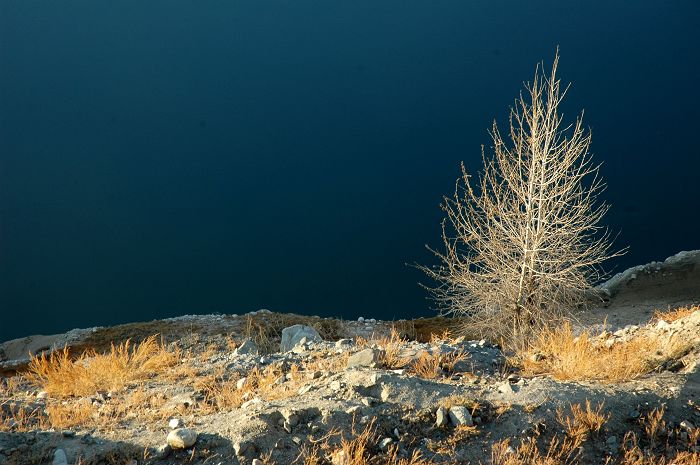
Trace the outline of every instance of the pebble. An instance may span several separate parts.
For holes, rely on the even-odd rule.
[[[502,393],[503,394],[512,394],[515,392],[514,391],[510,383],[511,382],[507,382],[500,384],[498,387],[498,392]]]
[[[467,408],[463,406],[452,406],[449,410],[449,416],[451,423],[455,426],[460,426],[464,425],[468,426],[472,426],[474,425],[472,416]]]
[[[52,463],[52,465],[68,465],[67,457],[65,451],[62,449],[57,449],[54,453],[54,457]]]
[[[449,417],[447,409],[444,407],[439,407],[436,412],[436,426],[438,427],[442,427],[446,426],[449,422]]]
[[[251,446],[251,443],[250,443],[246,441],[238,441],[233,444],[233,448],[236,455],[237,456],[243,456],[248,450]]]
[[[178,428],[178,429],[171,430],[166,439],[167,443],[174,449],[183,449],[188,448],[194,445],[196,441],[198,436],[196,432],[190,429],[186,428]]]
[[[379,446],[380,450],[385,451],[387,450],[389,446],[393,443],[393,439],[388,437],[386,437],[380,441]]]
[[[256,458],[252,460],[251,465],[264,465],[264,462],[261,460]]]
[[[170,429],[174,429],[181,428],[185,425],[184,424],[182,420],[178,418],[173,418],[169,420],[169,425]]]

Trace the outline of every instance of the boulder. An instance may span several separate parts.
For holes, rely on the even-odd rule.
[[[283,329],[281,339],[280,351],[285,352],[289,351],[293,348],[304,338],[308,341],[318,342],[322,341],[322,339],[318,332],[312,327],[298,324]]]

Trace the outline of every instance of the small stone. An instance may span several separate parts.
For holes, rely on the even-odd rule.
[[[264,465],[264,462],[261,460],[256,458],[252,460],[251,465]]]
[[[460,426],[464,425],[468,426],[472,426],[474,425],[472,417],[469,411],[466,407],[462,406],[452,406],[449,411],[449,416],[451,423],[455,426]]]
[[[336,340],[335,347],[341,349],[349,347],[353,345],[353,340],[351,339],[341,339],[337,341]]]
[[[198,436],[196,432],[190,429],[186,428],[179,428],[171,431],[168,435],[166,440],[168,444],[174,449],[183,449],[188,448],[194,445],[196,441]]]
[[[52,465],[68,465],[67,457],[65,451],[62,449],[57,449],[54,453],[54,457],[52,463]]]
[[[44,399],[48,398],[48,393],[45,391],[39,391],[37,394],[37,398],[40,399]]]
[[[254,340],[250,338],[246,338],[234,351],[234,355],[258,355],[259,349],[257,345]]]
[[[509,382],[501,383],[498,387],[498,392],[502,393],[503,394],[513,394],[514,392],[513,388]]]
[[[173,418],[169,420],[169,427],[174,430],[174,429],[181,428],[185,425],[184,424],[182,420],[178,418]]]
[[[347,368],[364,367],[373,367],[378,364],[380,355],[380,351],[376,349],[368,348],[356,353],[349,357],[347,364]]]
[[[447,409],[444,407],[439,407],[436,412],[436,426],[438,427],[442,427],[446,426],[449,422],[449,417]]]
[[[680,428],[681,428],[689,433],[693,432],[695,428],[694,424],[687,420],[684,420],[679,424]]]
[[[639,418],[641,414],[638,410],[634,409],[636,410],[631,411],[628,416],[630,420],[631,419],[633,420]]]
[[[170,453],[171,453],[172,449],[168,444],[163,444],[165,445],[158,446],[155,450],[153,455],[154,459],[163,459],[167,458]]]
[[[285,420],[284,422],[283,420],[283,428],[287,433],[291,434],[292,432],[292,427],[290,423],[290,422]]]
[[[243,389],[247,381],[247,377],[243,377],[238,380],[236,384],[236,388],[239,390]]]
[[[357,319],[358,322],[363,322],[365,321],[364,317],[358,317],[358,321]]]
[[[281,411],[281,413],[285,420],[293,427],[298,425],[299,423],[299,416],[294,410],[288,409],[286,409]]]
[[[341,382],[339,380],[335,380],[331,382],[329,386],[331,390],[336,391],[340,390],[342,386]]]
[[[307,372],[307,378],[312,380],[321,378],[323,374],[322,372],[317,370],[318,371],[313,371]]]
[[[239,442],[234,442],[233,447],[236,456],[242,456],[250,449],[251,445],[249,442],[245,441],[237,441]]]
[[[384,438],[380,441],[379,446],[380,450],[385,451],[387,450],[389,446],[393,443],[393,440],[394,439],[386,437],[388,438]]]
[[[544,354],[540,353],[535,353],[530,356],[530,361],[534,362],[538,362],[542,361],[546,358]]]

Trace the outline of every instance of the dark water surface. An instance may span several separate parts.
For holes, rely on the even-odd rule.
[[[700,151],[696,136],[700,126],[699,1],[480,1],[372,0],[81,1],[2,0],[0,8],[0,340],[35,333],[61,332],[71,328],[206,312],[243,313],[257,308],[346,317],[398,318],[430,314],[426,293],[415,284],[424,277],[405,262],[433,262],[423,244],[439,245],[440,198],[451,190],[462,159],[472,171],[480,168],[480,144],[490,144],[486,130],[493,118],[504,121],[511,103],[539,60],[550,62],[557,44],[561,46],[561,77],[574,83],[564,109],[571,118],[583,107],[593,132],[593,148],[610,187],[604,197],[614,205],[607,221],[631,252],[613,264],[618,270],[700,246]]]

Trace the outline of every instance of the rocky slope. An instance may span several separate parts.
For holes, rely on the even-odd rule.
[[[666,295],[660,288],[648,293],[635,287],[659,279],[676,282],[683,305],[693,300],[700,254],[687,253],[675,259],[619,275],[605,287],[609,302],[594,314],[603,318],[605,310],[621,313],[618,323],[649,321],[620,328],[612,325],[599,334],[601,318],[585,322],[596,327],[593,345],[611,350],[642,341],[654,341],[657,350],[647,373],[618,383],[602,379],[567,381],[528,369],[528,364],[553,355],[535,354],[523,365],[487,341],[448,337],[449,320],[433,319],[393,322],[367,320],[351,322],[262,311],[244,315],[187,316],[154,322],[72,331],[68,335],[10,341],[4,345],[4,374],[0,381],[0,464],[252,464],[256,465],[313,464],[354,465],[371,464],[516,464],[660,463],[661,457],[685,454],[675,463],[700,465],[700,309],[692,307],[651,321],[645,312],[623,315],[620,309],[634,310],[633,295]],[[106,370],[117,374],[118,363],[99,368],[95,356],[86,356],[73,365],[72,379],[55,382],[27,374],[28,353],[46,353],[67,344],[66,361],[88,348],[106,351],[112,342],[139,341],[160,333],[162,342],[153,346],[149,356],[128,366],[117,380],[108,377],[111,388],[97,387]],[[569,448],[567,456],[539,462],[522,448],[534,440],[545,453],[554,439],[558,449]],[[575,415],[578,406],[603,420],[597,429]],[[576,434],[573,426],[590,425]],[[629,454],[638,454],[641,461],[632,462]]]

